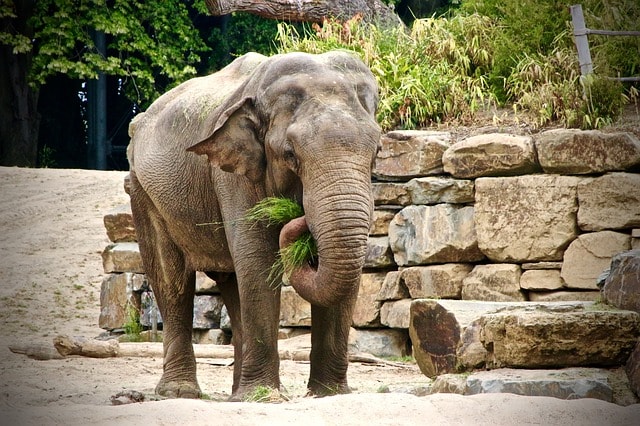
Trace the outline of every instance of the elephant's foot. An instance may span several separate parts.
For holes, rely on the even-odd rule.
[[[340,394],[346,394],[351,393],[351,389],[349,387],[346,382],[331,383],[326,381],[322,381],[311,379],[308,385],[308,391],[306,396],[322,397]]]
[[[202,395],[201,391],[197,382],[189,381],[169,381],[161,380],[158,384],[155,390],[156,394],[169,398],[188,398],[197,399],[201,397]]]

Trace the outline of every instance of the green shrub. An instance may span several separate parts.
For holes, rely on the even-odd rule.
[[[465,17],[415,20],[410,33],[401,28],[382,30],[370,24],[361,23],[358,18],[342,23],[326,20],[322,26],[315,24],[300,35],[295,28],[285,23],[279,25],[279,52],[300,51],[319,53],[337,49],[345,49],[357,53],[370,68],[377,79],[380,87],[380,100],[378,120],[384,129],[421,127],[449,120],[470,118],[477,110],[493,100],[484,76],[490,65],[491,54],[486,48],[494,28],[490,20],[476,15]]]
[[[569,6],[573,1],[527,0],[508,2],[497,0],[468,0],[458,12],[446,17],[415,20],[410,30],[402,27],[383,30],[356,18],[343,23],[328,21],[305,28],[301,33],[288,24],[279,23],[277,43],[279,52],[300,51],[319,53],[335,49],[345,49],[356,53],[370,67],[380,86],[380,101],[377,119],[384,130],[399,128],[419,128],[442,122],[469,124],[476,112],[496,104],[508,104],[535,126],[544,126],[554,123],[572,127],[596,128],[611,122],[617,118],[625,102],[637,100],[637,90],[631,85],[624,86],[603,77],[637,75],[640,65],[640,38],[626,37],[609,37],[605,43],[593,35],[592,53],[597,74],[586,79],[581,77],[571,33]],[[605,29],[637,29],[640,21],[640,6],[631,0],[587,0],[584,7],[588,27]]]
[[[140,313],[138,309],[129,302],[127,302],[125,310],[126,321],[123,327],[128,341],[135,342],[141,340],[140,333],[144,330],[140,322]]]
[[[628,37],[589,35],[590,50],[596,76],[586,82],[578,78],[579,70],[576,51],[573,40],[569,6],[577,2],[573,0],[521,0],[517,2],[505,2],[501,0],[467,0],[462,4],[461,13],[478,13],[496,20],[500,29],[494,42],[494,66],[489,73],[489,80],[495,93],[501,101],[514,103],[516,107],[528,109],[536,116],[536,123],[542,125],[558,120],[564,125],[590,128],[599,127],[615,119],[620,112],[623,104],[637,92],[632,85],[627,85],[627,95],[623,94],[623,86],[614,82],[606,82],[604,77],[637,76],[640,71],[640,37]],[[621,30],[640,30],[640,4],[635,0],[583,0],[582,5],[587,27],[594,29]],[[540,66],[545,73],[542,80],[531,80],[530,76],[532,69]],[[527,89],[528,84],[532,86],[532,90]]]
[[[584,103],[580,111],[581,115],[581,120],[580,125],[584,128],[599,128],[611,124],[622,112],[624,106],[628,101],[629,97],[625,95],[623,84],[617,81],[605,78],[593,74],[581,79]],[[633,89],[629,92],[633,98],[637,98],[637,91]]]
[[[555,123],[566,127],[599,128],[612,123],[621,113],[624,105],[629,99],[625,94],[623,85],[619,82],[593,74],[584,78],[580,74],[577,58],[574,52],[566,48],[560,48],[548,55],[526,55],[522,57],[506,80],[505,87],[516,111],[524,111],[531,117],[534,126],[541,127]]]

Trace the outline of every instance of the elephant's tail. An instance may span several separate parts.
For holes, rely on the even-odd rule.
[[[131,121],[128,128],[128,134],[130,138],[129,144],[127,148],[127,157],[129,162],[130,170],[134,170],[134,151],[133,147],[135,138],[134,137],[142,122],[144,117],[147,114],[143,112],[136,115]]]

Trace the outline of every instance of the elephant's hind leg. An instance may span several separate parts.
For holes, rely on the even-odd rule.
[[[187,267],[182,251],[171,239],[166,229],[166,225],[148,197],[135,178],[135,174],[131,172],[131,206],[146,274],[158,304],[163,320],[163,343],[164,353],[162,377],[156,388],[156,393],[163,396],[186,398],[199,398],[201,394],[196,377],[196,364],[192,344],[193,305],[195,288],[195,272]]]
[[[161,283],[151,284],[158,303],[163,320],[163,345],[164,349],[163,374],[161,379],[156,388],[156,393],[167,397],[190,398],[199,398],[201,393],[196,376],[196,365],[192,342],[192,331],[195,273],[190,271],[175,271],[162,278]],[[169,257],[166,251],[162,254],[165,261]]]
[[[219,288],[231,322],[232,330],[232,337],[234,349],[234,367],[232,391],[232,399],[236,396],[238,391],[241,377],[242,367],[242,351],[243,341],[241,317],[239,293],[235,273],[207,273],[209,277],[215,280]]]

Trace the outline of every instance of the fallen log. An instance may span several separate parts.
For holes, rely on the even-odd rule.
[[[40,360],[61,359],[71,356],[80,356],[96,358],[121,357],[163,357],[163,344],[150,342],[133,343],[129,342],[119,342],[114,339],[105,341],[80,337],[73,337],[63,335],[53,338],[53,346],[42,344],[14,345],[9,347],[12,352],[26,355],[31,358]],[[308,362],[311,348],[309,335],[304,335],[293,338],[279,341],[279,356],[281,360],[289,360],[301,362]],[[193,344],[195,357],[202,359],[232,360],[234,356],[233,345]],[[349,353],[349,362],[356,362],[400,366],[401,364],[388,361],[363,352]],[[232,362],[219,362],[215,365],[230,365]]]
[[[162,343],[121,343],[114,339],[105,341],[80,337],[61,336],[53,338],[53,345],[44,343],[13,344],[8,347],[11,352],[25,355],[30,358],[40,360],[63,359],[70,356],[81,356],[95,358],[122,357],[163,357],[163,348]],[[198,344],[194,346],[194,351],[197,358],[233,358],[233,347],[229,345]],[[285,353],[290,359],[295,356],[286,351]]]
[[[28,343],[26,344],[17,344],[9,346],[9,350],[14,353],[26,355],[28,357],[33,359],[40,360],[63,359],[64,357],[52,345],[43,343]]]
[[[163,343],[145,342],[136,343],[124,342],[119,342],[114,339],[104,341],[93,339],[89,339],[82,337],[57,336],[53,342],[55,347],[62,356],[81,356],[97,358],[116,357],[163,357]],[[233,347],[228,345],[198,344],[193,346],[196,358],[233,358]]]
[[[65,357],[71,355],[78,355],[95,358],[104,358],[117,356],[119,345],[118,341],[112,340],[103,341],[81,337],[71,337],[62,335],[54,338],[53,343],[58,352]]]

